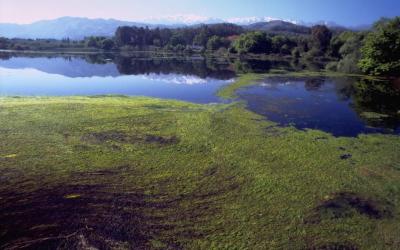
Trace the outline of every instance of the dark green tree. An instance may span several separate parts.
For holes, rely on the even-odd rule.
[[[207,49],[210,50],[218,50],[220,48],[228,48],[230,44],[230,41],[225,38],[222,38],[217,36],[213,36],[208,40],[207,45]]]
[[[363,72],[373,75],[396,76],[400,76],[400,17],[397,17],[391,20],[387,20],[387,19],[379,21],[375,24],[374,31],[367,36],[365,43],[361,50],[362,54],[362,58],[359,64],[359,66]]]
[[[87,47],[91,47],[98,48],[100,47],[100,45],[98,41],[98,38],[94,37],[89,37],[88,41],[87,39],[87,44],[86,42]]]
[[[243,34],[234,42],[233,46],[238,53],[253,53],[258,54],[262,53],[269,54],[271,51],[271,40],[265,33],[256,31],[257,32],[251,32],[244,34]]]
[[[103,50],[110,50],[114,48],[115,44],[113,40],[111,39],[105,39],[104,41],[103,39],[101,46]]]
[[[324,25],[316,25],[311,28],[311,38],[313,43],[313,47],[319,50],[324,53],[327,49],[330,43],[332,36],[332,32]]]
[[[118,27],[115,33],[115,40],[118,46],[120,46],[129,45],[131,42],[132,32],[132,28],[130,27],[124,26],[122,27]]]

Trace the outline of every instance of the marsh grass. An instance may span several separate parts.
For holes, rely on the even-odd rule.
[[[182,102],[147,98],[108,97],[94,98],[79,97],[41,98],[0,98],[1,139],[0,144],[0,248],[73,249],[96,247],[102,249],[308,249],[398,249],[400,245],[399,231],[400,191],[400,137],[388,135],[361,135],[356,138],[336,137],[317,130],[300,131],[292,127],[280,127],[245,109],[243,104],[200,105]],[[350,159],[340,159],[343,154],[353,155]],[[232,92],[225,90],[226,97]]]

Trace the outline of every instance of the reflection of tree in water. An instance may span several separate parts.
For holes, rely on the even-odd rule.
[[[305,82],[305,89],[308,91],[315,91],[320,89],[324,84],[325,83],[325,79],[323,78],[308,78]]]
[[[253,59],[243,60],[237,59],[230,62],[233,64],[234,68],[237,73],[266,73],[270,71],[272,69],[284,70],[289,71],[298,71],[293,66],[293,65],[290,61],[284,60],[269,60]]]
[[[316,61],[302,60],[295,59],[290,61],[290,67],[287,68],[287,70],[296,72],[297,71],[307,70],[310,71],[319,71],[324,68],[324,64],[323,63],[315,62]]]
[[[400,91],[400,78],[395,79],[393,81],[393,85],[392,83],[393,87],[394,88],[399,91]]]
[[[0,59],[3,60],[9,60],[12,56],[11,57],[10,53],[0,53]]]
[[[114,60],[122,74],[162,73],[166,74],[171,73],[196,75],[203,78],[207,77],[211,77],[219,79],[230,79],[236,76],[236,74],[249,73],[264,73],[268,72],[272,69],[279,69],[291,71],[295,70],[289,61],[270,60],[250,59],[227,59],[221,58],[217,59],[213,58],[209,58],[189,59],[184,57],[154,59],[150,57],[146,59],[138,59],[130,57],[122,57],[118,56]]]
[[[172,74],[195,75],[202,78],[210,77],[223,80],[232,79],[238,74],[247,73],[264,73],[268,72],[272,69],[278,69],[290,71],[297,71],[298,67],[308,69],[305,65],[300,66],[286,60],[272,60],[252,59],[201,57],[199,56],[195,58],[180,56],[166,58],[142,52],[137,52],[132,54],[99,53],[87,54],[76,54],[72,55],[64,54],[39,54],[1,53],[0,59],[6,60],[13,57],[29,57],[33,58],[37,57],[54,58],[62,58],[68,61],[72,61],[75,59],[81,59],[90,64],[96,64],[103,65],[112,63],[116,64],[118,70],[120,74],[134,75],[155,73],[158,74]]]
[[[233,65],[236,72],[243,73],[263,73],[267,72],[271,69],[272,65],[271,61],[251,60],[244,60],[246,61],[239,60],[235,60],[234,62],[233,60]]]
[[[374,127],[383,127],[393,129],[400,128],[400,90],[395,88],[391,82],[387,81],[376,81],[363,79],[354,84],[354,91],[352,98],[354,109],[367,124]],[[375,114],[367,116],[364,114]]]
[[[112,54],[88,54],[84,56],[84,58],[88,63],[93,64],[105,64],[110,62],[110,60],[112,60],[116,57]]]
[[[219,64],[217,63],[211,64],[207,61],[202,59],[196,60],[198,59],[191,60],[184,58],[153,59],[151,58],[143,59],[139,59],[128,57],[116,57],[114,60],[120,73],[123,74],[134,75],[154,73],[157,74],[172,74],[195,75],[202,78],[211,77],[223,80],[230,79],[236,76],[235,72],[229,69],[229,64]]]
[[[331,79],[334,81],[334,85],[336,90],[336,94],[337,94],[339,100],[343,101],[347,101],[351,99],[354,93],[354,84],[358,79],[359,78],[351,77],[337,77]]]

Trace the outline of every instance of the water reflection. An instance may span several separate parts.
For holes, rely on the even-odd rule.
[[[259,85],[245,89],[239,92],[239,97],[247,101],[249,109],[283,125],[292,125],[300,129],[317,129],[326,131],[338,136],[355,136],[361,133],[400,133],[400,92],[390,81],[373,81],[364,79],[350,78],[287,78],[280,77],[263,80]]]
[[[269,60],[249,59],[245,60],[238,58],[208,58],[198,57],[156,56],[143,53],[138,53],[126,55],[118,54],[85,54],[81,55],[77,54],[73,55],[69,54],[37,54],[0,52],[0,67],[17,69],[26,68],[32,68],[46,73],[57,74],[69,77],[115,76],[124,75],[137,75],[154,73],[157,74],[172,74],[193,75],[203,78],[209,77],[221,80],[233,79],[237,74],[250,73],[265,73],[272,69],[282,69],[290,71],[296,71],[305,69],[309,70],[314,69],[319,70],[322,66],[318,64],[304,63],[295,60],[291,61]]]
[[[238,73],[259,72],[267,72],[273,68],[292,70],[290,62],[255,60],[241,60],[237,58],[209,58],[197,57],[148,55],[148,53],[136,53],[127,55],[121,54],[62,54],[10,53],[2,52],[0,56],[0,95],[51,95],[55,96],[76,95],[99,95],[108,94],[141,95],[203,103],[222,102],[215,94],[222,86],[233,81]]]
[[[399,131],[400,123],[400,90],[396,87],[395,82],[379,81],[373,81],[364,79],[356,82],[353,86],[354,91],[352,97],[352,103],[355,110],[368,125],[374,127],[383,127]]]
[[[0,61],[0,95],[60,96],[73,95],[101,95],[106,94],[139,95],[171,99],[176,99],[200,103],[209,103],[222,101],[215,94],[222,86],[231,82],[236,75],[234,71],[229,69],[229,64],[215,60],[207,60],[203,58],[167,58],[147,57],[142,55],[126,56],[110,54],[63,55],[47,54],[42,55],[32,54],[16,54],[2,53]]]

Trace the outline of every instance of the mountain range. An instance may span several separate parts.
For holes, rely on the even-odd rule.
[[[55,39],[61,39],[65,38],[76,39],[81,39],[90,36],[112,36],[117,28],[120,26],[131,26],[146,27],[153,28],[166,26],[164,25],[156,25],[144,23],[125,21],[110,19],[92,19],[77,17],[63,17],[56,19],[39,21],[29,24],[14,24],[0,23],[0,36],[10,38],[23,38],[32,39],[41,38],[46,39],[50,38]]]
[[[131,26],[155,28],[167,28],[187,27],[193,25],[219,23],[228,22],[243,26],[244,28],[252,30],[258,30],[276,32],[287,32],[304,34],[309,32],[309,24],[287,20],[281,20],[269,17],[263,18],[234,18],[225,20],[219,19],[211,19],[191,17],[179,17],[164,19],[153,19],[142,22],[123,21],[114,19],[93,19],[78,17],[63,17],[55,19],[39,21],[29,24],[18,24],[0,23],[0,37],[34,39],[58,39],[69,38],[75,40],[82,39],[89,36],[104,36],[108,37],[113,36],[116,29],[120,26]],[[339,26],[329,23],[323,23],[334,28]]]

